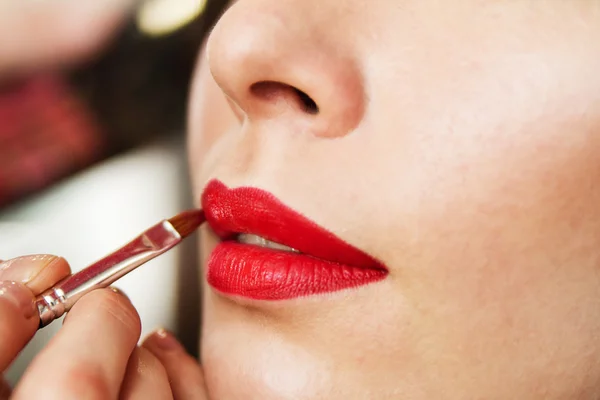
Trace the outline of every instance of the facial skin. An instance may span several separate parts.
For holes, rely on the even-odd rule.
[[[596,399],[600,394],[600,87],[600,2],[595,0],[545,1],[323,0],[239,0],[215,27],[199,66],[191,98],[189,143],[192,177],[197,199],[209,179],[218,178],[230,187],[253,186],[270,191],[283,202],[387,265],[390,275],[383,281],[353,290],[282,302],[244,302],[225,297],[206,286],[201,357],[212,399]],[[320,109],[316,115],[305,111],[291,86],[308,94]],[[204,263],[216,241],[206,226],[201,241]]]

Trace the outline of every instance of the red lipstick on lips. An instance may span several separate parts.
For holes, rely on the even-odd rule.
[[[361,286],[384,279],[388,272],[382,264],[370,256],[345,242],[331,233],[285,205],[268,192],[253,187],[227,188],[221,181],[213,180],[206,186],[201,199],[207,221],[221,240],[210,256],[208,263],[207,279],[209,284],[219,292],[260,300],[282,300],[341,290]],[[291,248],[297,251],[288,251],[237,242],[239,234],[251,234]]]

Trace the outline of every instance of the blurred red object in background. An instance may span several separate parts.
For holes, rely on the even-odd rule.
[[[105,136],[101,134],[99,126],[86,106],[70,89],[62,78],[55,76],[39,76],[0,87],[0,207],[45,187],[99,160],[104,156],[106,147]]]

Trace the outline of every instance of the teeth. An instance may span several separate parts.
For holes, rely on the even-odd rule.
[[[283,251],[294,252],[298,252],[298,250],[292,248],[266,239],[256,235],[243,233],[238,235],[237,241],[244,244],[255,245],[261,247],[269,248]]]

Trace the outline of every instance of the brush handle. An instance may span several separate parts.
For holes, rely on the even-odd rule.
[[[44,327],[67,312],[82,296],[96,289],[106,288],[117,280],[141,265],[174,247],[183,239],[170,222],[165,220],[152,227],[124,246],[84,269],[64,279],[36,298],[36,303],[40,319],[40,328]]]

